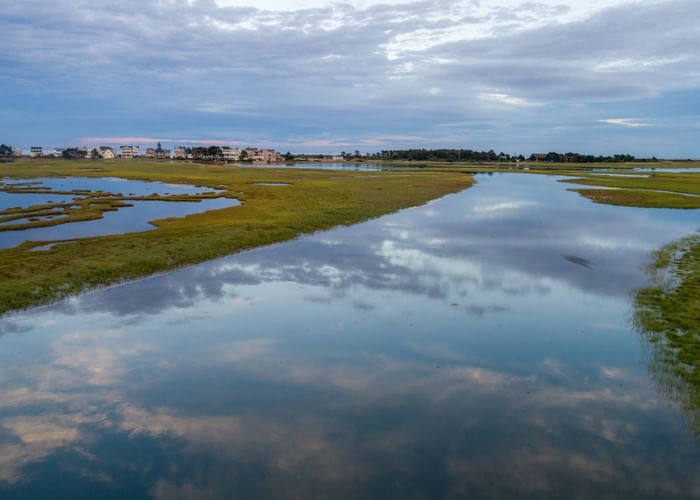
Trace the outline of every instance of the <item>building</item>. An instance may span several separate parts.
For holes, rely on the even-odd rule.
[[[115,154],[113,148],[107,146],[103,146],[98,149],[98,152],[101,158],[109,160],[110,159],[114,159],[116,155]]]
[[[62,158],[63,156],[63,151],[65,150],[58,148],[54,148],[52,153],[50,154],[55,158]]]
[[[34,158],[43,156],[43,149],[42,147],[32,146],[30,149],[30,156]]]
[[[247,148],[242,152],[246,153],[243,156],[245,160],[250,161],[258,161],[259,155],[259,150],[256,148]]]
[[[282,161],[282,157],[273,149],[265,149],[260,151],[260,156],[262,161],[268,163],[278,163]]]
[[[147,147],[145,154],[144,153],[145,158],[152,159],[154,159],[156,156],[155,149],[151,147],[149,147],[148,149]]]
[[[177,146],[175,149],[175,158],[180,159],[186,159],[188,158],[187,149],[186,147],[181,146]]]
[[[154,153],[155,155],[155,159],[159,159],[161,160],[166,159],[170,159],[171,153],[170,149],[157,148]]]
[[[22,155],[22,149],[18,147],[12,149],[12,153],[14,157],[21,157]]]
[[[272,149],[265,149],[261,150],[256,148],[249,148],[245,150],[247,160],[249,161],[267,163],[273,163],[282,162],[282,156]]]
[[[323,155],[321,159],[322,161],[335,162],[341,162],[345,160],[345,157],[338,155]]]
[[[120,146],[120,157],[123,159],[132,159],[138,157],[140,153],[140,146]]]
[[[223,147],[221,149],[222,153],[222,157],[224,161],[240,161],[241,150],[237,148]]]

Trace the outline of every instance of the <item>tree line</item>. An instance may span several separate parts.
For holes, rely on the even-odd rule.
[[[544,154],[532,154],[527,158],[523,155],[513,155],[501,152],[497,153],[493,150],[485,151],[477,151],[469,149],[408,149],[404,150],[385,150],[365,155],[365,157],[375,160],[392,161],[402,160],[407,161],[436,161],[453,162],[464,161],[495,162],[540,161],[566,163],[612,163],[658,161],[655,157],[649,159],[636,157],[628,154],[618,154],[606,156],[602,155],[589,155],[570,152],[566,153],[551,152]],[[343,155],[353,157],[352,153]]]

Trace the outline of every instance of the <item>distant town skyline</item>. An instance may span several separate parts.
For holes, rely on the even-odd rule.
[[[491,1],[446,0],[428,1],[367,0],[338,3],[321,0],[278,1],[223,0],[90,2],[39,1],[11,3],[0,12],[0,89],[0,142],[23,148],[138,144],[255,146],[302,153],[445,147],[523,153],[556,151],[601,154],[628,153],[641,157],[700,158],[700,43],[697,34],[700,4],[697,0]]]

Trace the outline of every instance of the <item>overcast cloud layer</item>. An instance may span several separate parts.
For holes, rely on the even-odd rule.
[[[700,3],[696,0],[646,1],[613,0],[558,2],[440,0],[436,1],[328,3],[323,0],[263,0],[248,8],[246,0],[24,0],[7,3],[0,12],[0,117],[0,141],[18,146],[163,142],[168,143],[221,142],[275,147],[295,151],[375,150],[392,148],[454,146],[522,153],[556,150],[598,153],[626,152],[667,157],[700,157]]]

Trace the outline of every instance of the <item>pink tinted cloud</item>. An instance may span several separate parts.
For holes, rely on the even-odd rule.
[[[244,144],[240,141],[213,139],[181,139],[163,138],[141,137],[126,137],[89,137],[83,138],[79,141],[89,144],[117,144],[155,144],[159,142],[164,143],[190,144],[205,145],[233,144],[238,145]]]
[[[303,147],[317,147],[321,148],[336,147],[371,146],[378,146],[382,145],[382,142],[376,139],[340,140],[313,139],[307,140],[294,144]]]

